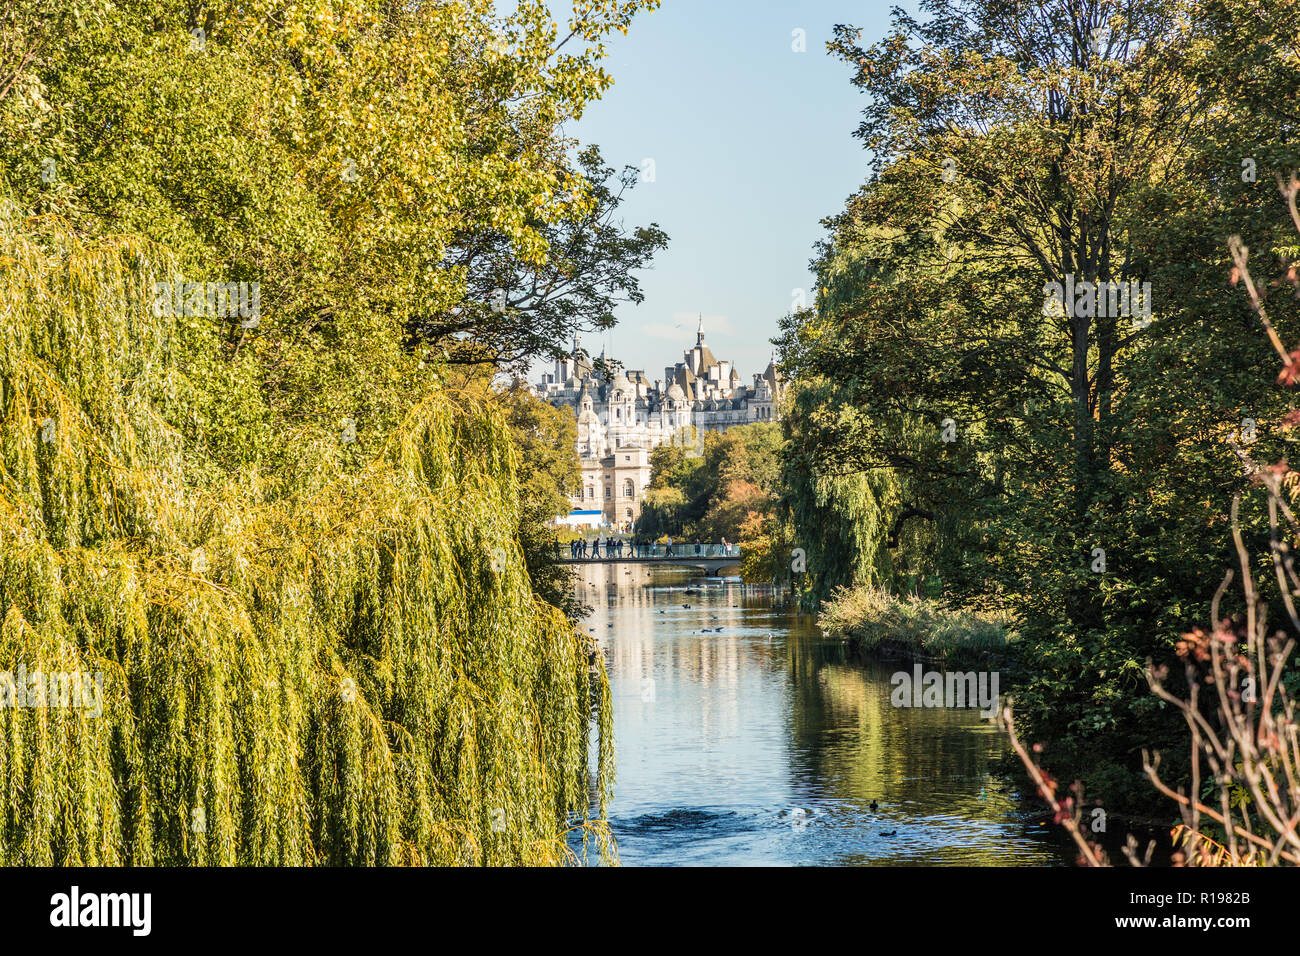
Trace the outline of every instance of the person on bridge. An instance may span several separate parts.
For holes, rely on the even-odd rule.
[[[701,543],[698,537],[695,541],[695,554],[698,556],[701,552]]]
[[[598,536],[593,540],[593,544],[591,556],[593,560],[601,558],[600,547],[600,540]]]
[[[667,544],[666,555],[670,557],[674,555],[673,546],[673,540],[670,535],[667,540]]]

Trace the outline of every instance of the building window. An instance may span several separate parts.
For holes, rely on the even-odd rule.
[[[607,487],[605,489],[605,497],[610,499],[611,495],[611,488]]]
[[[632,479],[626,479],[624,485],[624,497],[635,497],[635,487]]]
[[[593,499],[595,496],[593,487],[588,487],[586,493],[586,497],[589,499]]]

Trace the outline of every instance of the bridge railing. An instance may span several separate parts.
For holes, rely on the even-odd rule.
[[[579,553],[576,558],[572,555],[568,544],[562,544],[558,547],[561,560],[592,560],[598,557],[604,559],[615,556],[625,559],[681,559],[706,558],[741,557],[741,550],[738,545],[714,543],[674,542],[671,547],[665,544],[637,544],[629,540],[623,540],[621,551],[616,548],[612,555],[608,551],[606,543],[602,538],[597,556],[589,539],[586,554]]]

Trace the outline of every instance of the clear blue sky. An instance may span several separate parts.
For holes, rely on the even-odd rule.
[[[614,35],[606,65],[615,85],[567,132],[600,147],[608,164],[619,167],[653,161],[654,181],[639,182],[622,209],[628,226],[655,221],[670,235],[670,245],[641,276],[645,302],[620,308],[618,327],[601,337],[589,335],[582,344],[595,355],[607,341],[611,357],[656,377],[694,343],[697,313],[703,313],[707,340],[718,358],[732,360],[746,382],[766,365],[779,318],[792,309],[792,290],[801,288],[812,302],[810,262],[814,242],[825,234],[819,220],[838,211],[866,177],[867,155],[854,135],[865,99],[850,83],[850,69],[825,51],[834,23],[849,23],[862,28],[864,41],[880,38],[887,30],[889,4],[877,0],[816,0],[797,4],[768,0],[666,0],[658,10],[636,17],[627,36]],[[793,52],[795,29],[806,32],[806,52]]]

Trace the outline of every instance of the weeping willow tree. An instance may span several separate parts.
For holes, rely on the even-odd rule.
[[[859,434],[877,426],[858,420],[841,384],[813,373],[796,379],[783,423],[787,440],[782,450],[783,486],[782,504],[797,544],[805,550],[806,573],[804,599],[815,606],[826,600],[837,588],[859,586],[914,590],[922,577],[937,573],[954,530],[944,516],[925,511],[913,483],[887,464],[838,454],[837,440],[847,429]],[[928,438],[922,416],[913,412],[905,426],[911,449],[923,454]]]
[[[890,512],[897,504],[897,487],[890,474],[881,471],[850,474],[837,474],[823,469],[791,467],[787,469],[786,502],[796,531],[798,544],[804,549],[808,585],[806,599],[815,605],[826,599],[837,587],[857,585],[880,585],[893,580],[893,564],[886,540]]]
[[[499,408],[429,388],[364,459],[342,453],[348,437],[302,439],[292,480],[249,463],[227,472],[191,433],[205,384],[192,370],[210,368],[223,336],[213,319],[154,315],[151,284],[171,267],[163,253],[139,239],[82,240],[60,223],[18,218],[10,208],[0,216],[0,671],[12,675],[92,675],[99,707],[21,693],[0,711],[0,865],[554,864],[571,859],[570,829],[582,830],[582,848],[611,849],[603,812],[612,779],[611,708],[603,666],[559,611],[535,598],[517,542],[516,454]],[[221,384],[232,407],[250,402],[238,375]],[[598,750],[594,786],[588,758]]]

